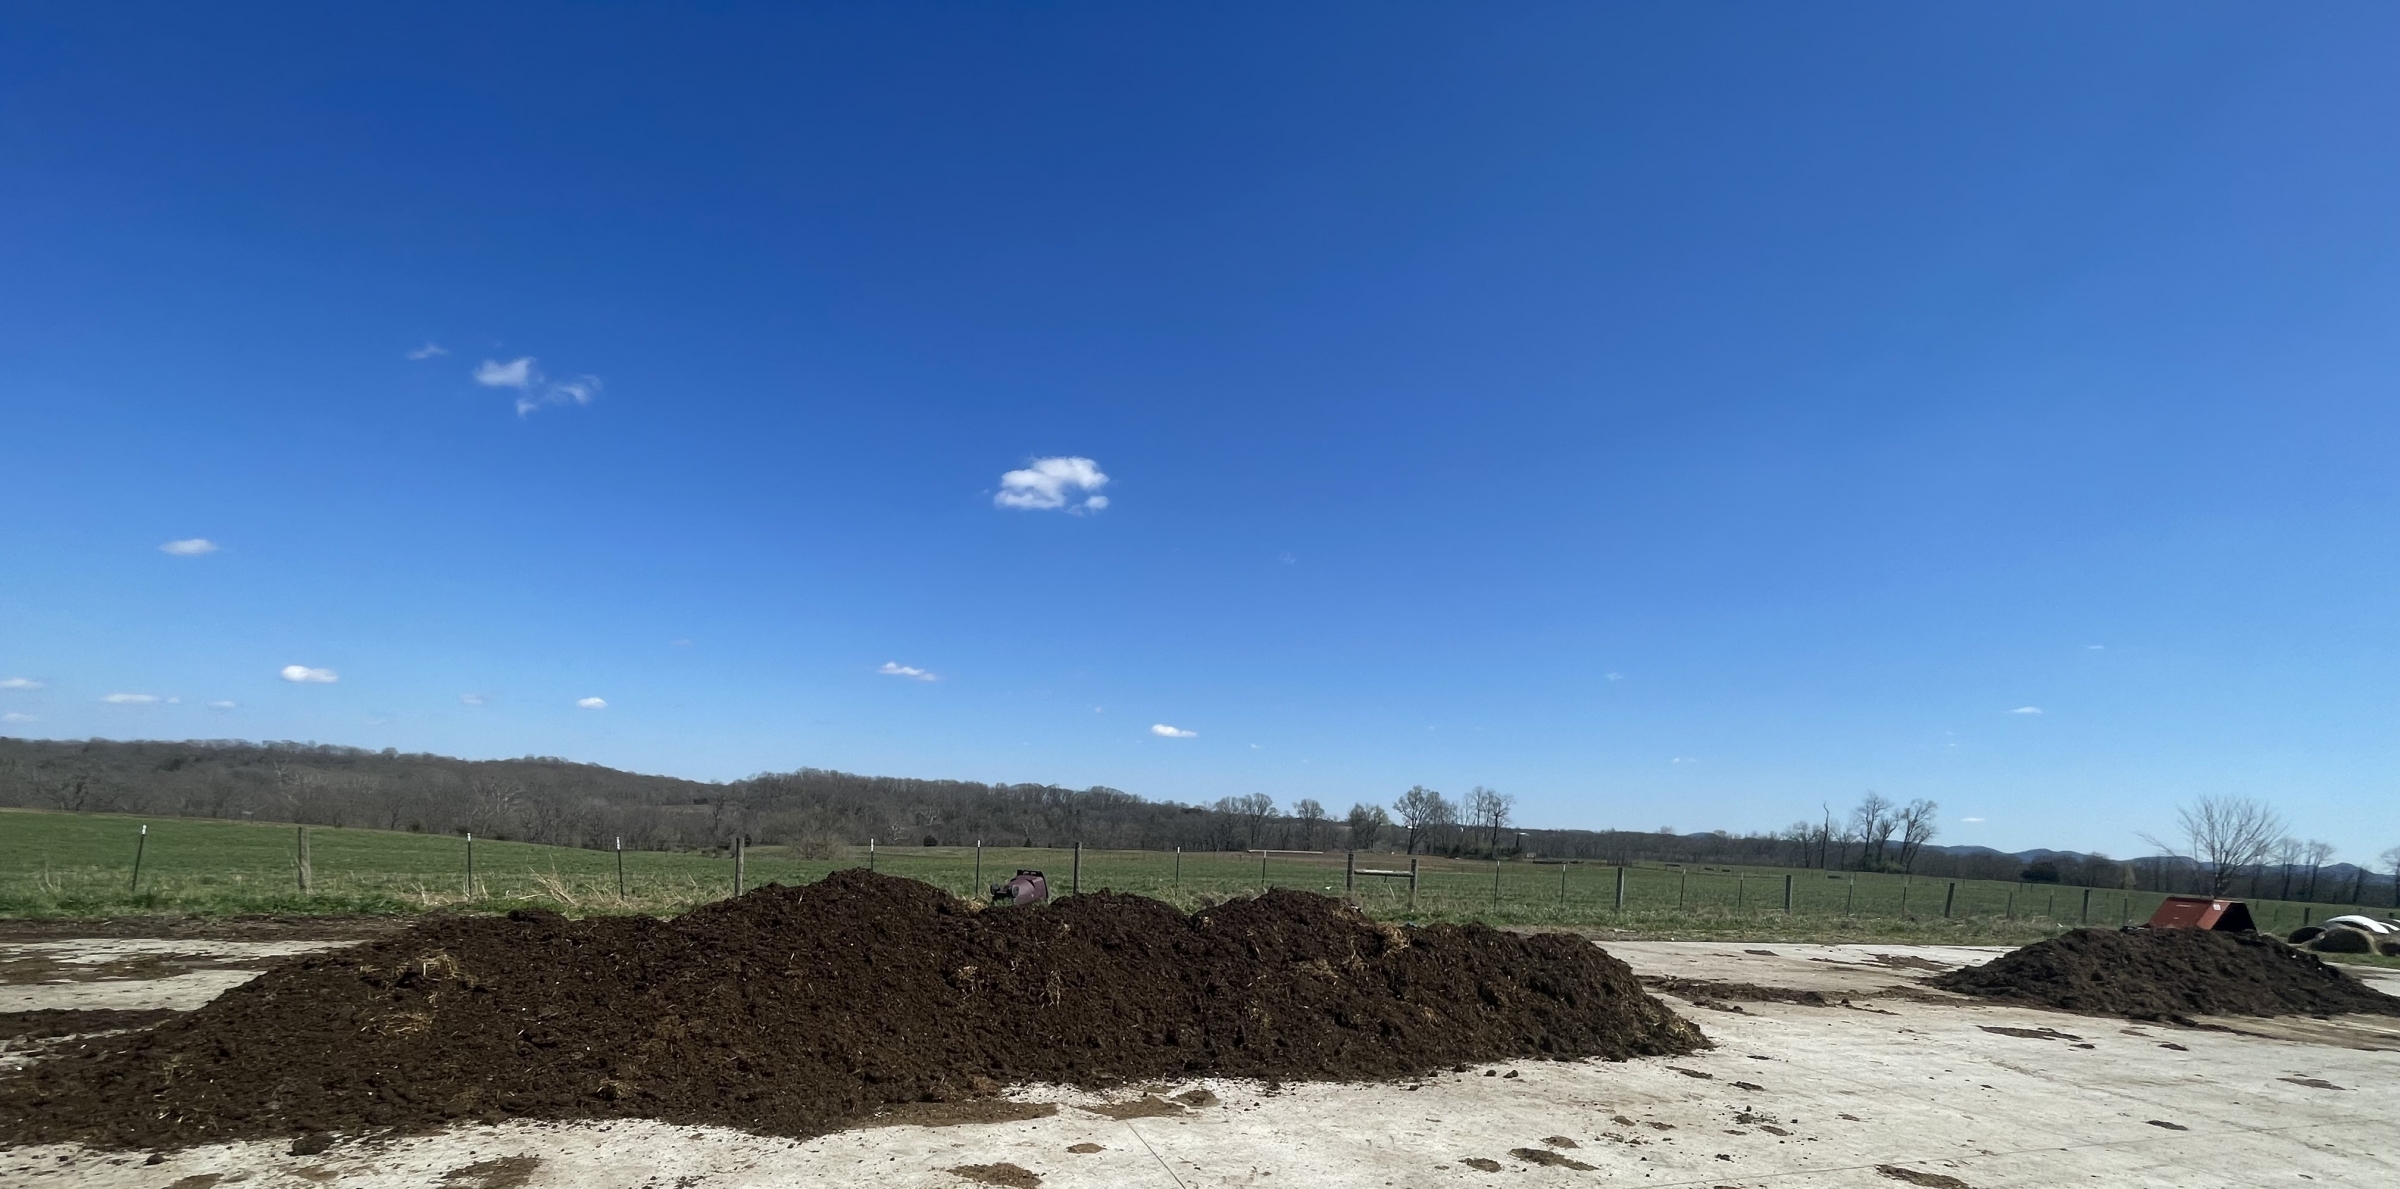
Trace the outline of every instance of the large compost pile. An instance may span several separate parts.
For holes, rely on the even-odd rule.
[[[2171,928],[2167,929],[2082,929],[2017,949],[1983,965],[1955,970],[1927,981],[1950,990],[2087,1014],[2155,1019],[2200,1015],[2329,1015],[2347,1013],[2400,1014],[2400,999],[2378,992],[2318,958],[2260,934]]]
[[[188,1015],[134,1036],[95,1040],[0,1082],[0,1144],[67,1140],[163,1148],[231,1138],[432,1127],[449,1121],[637,1116],[790,1135],[817,1134],[894,1103],[961,1100],[1027,1081],[1102,1087],[1130,1079],[1212,1075],[1286,1079],[1382,1079],[1468,1061],[1682,1054],[1710,1043],[1641,987],[1624,964],[1576,937],[1512,935],[1476,925],[1394,929],[1324,896],[1279,891],[1186,915],[1159,901],[1101,892],[1027,909],[981,909],[914,881],[849,870],[800,889],[772,886],[665,921],[635,916],[569,920],[548,912],[430,921],[365,946],[292,960]]]

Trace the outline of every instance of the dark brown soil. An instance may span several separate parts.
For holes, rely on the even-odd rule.
[[[893,1104],[985,1098],[1006,1083],[1055,1082],[1098,1088],[1139,1080],[1208,1076],[1344,1080],[1397,1078],[1471,1061],[1682,1054],[1709,1046],[1699,1031],[1642,990],[1626,965],[1574,936],[1510,934],[1479,926],[1386,927],[1324,896],[1278,891],[1185,915],[1158,901],[1102,892],[1024,909],[981,909],[922,883],[848,870],[801,889],[772,886],[665,921],[635,916],[570,921],[548,912],[431,920],[362,946],[292,959],[198,1010],[139,1034],[78,1042],[0,1083],[0,1144],[66,1141],[160,1148],[247,1137],[422,1129],[468,1119],[645,1117],[798,1136],[824,1132]]]
[[[2314,956],[2263,935],[2187,929],[2082,929],[2015,950],[1983,965],[1961,969],[1927,981],[1953,991],[2094,1015],[2166,1020],[2196,1015],[2321,1016],[2346,1013],[2400,1014],[2400,999],[2380,993]]]
[[[30,1011],[0,1012],[0,1040],[23,1038],[53,1038],[98,1032],[150,1027],[182,1013],[166,1009],[40,1009]]]
[[[998,1186],[1002,1189],[1035,1189],[1042,1183],[1039,1175],[1012,1163],[956,1166],[948,1171],[966,1180],[977,1183]]]

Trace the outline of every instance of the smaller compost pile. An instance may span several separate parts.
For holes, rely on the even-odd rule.
[[[2318,958],[2265,935],[2184,928],[2155,929],[2082,929],[2017,949],[1986,964],[1953,971],[1928,980],[1932,985],[1959,992],[2086,1014],[2169,1020],[2193,1015],[2314,1016],[2355,1013],[2400,1015],[2400,999],[2381,993]]]
[[[455,1121],[643,1117],[797,1136],[824,1132],[897,1103],[962,1100],[1028,1081],[1103,1087],[1134,1079],[1205,1076],[1346,1080],[1398,1077],[1464,1061],[1683,1054],[1710,1044],[1697,1029],[1642,990],[1625,964],[1579,938],[1443,925],[1406,929],[1375,923],[1337,899],[1280,890],[1187,915],[1157,900],[1101,892],[1030,908],[982,909],[915,881],[850,870],[801,888],[771,886],[664,921],[640,916],[569,920],[546,911],[432,920],[364,946],[291,960],[185,1016],[138,1035],[93,1040],[0,1081],[0,1144],[68,1141],[160,1148],[247,1137],[434,1127]]]

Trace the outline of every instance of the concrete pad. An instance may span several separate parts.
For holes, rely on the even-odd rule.
[[[146,1166],[142,1155],[50,1147],[0,1151],[0,1185],[70,1184],[107,1189],[197,1189],[189,1177],[217,1173],[221,1184],[470,1188],[523,1174],[523,1187],[967,1187],[956,1167],[1012,1163],[1050,1187],[1167,1186],[1653,1186],[1799,1189],[1907,1186],[1880,1167],[1954,1178],[1972,1189],[2390,1183],[2400,1171],[2400,1054],[2338,1043],[2080,1017],[1943,997],[1857,998],[1927,971],[1874,957],[1883,953],[1951,966],[1998,951],[1905,947],[1730,946],[1719,943],[1639,943],[1610,947],[1643,972],[1787,986],[1805,978],[1853,1007],[1746,1003],[1740,1013],[1681,1008],[1719,1044],[1689,1058],[1609,1063],[1522,1062],[1379,1085],[1182,1082],[1103,1096],[1056,1087],[1019,1087],[1010,1097],[1059,1105],[1055,1116],[1003,1123],[868,1128],[797,1141],[642,1121],[473,1127],[390,1141],[346,1140],[318,1157],[289,1156],[288,1139],[199,1147]],[[1198,1087],[1214,1092],[1216,1105],[1119,1122],[1084,1107]],[[2353,1021],[2321,1022],[2344,1038]]]

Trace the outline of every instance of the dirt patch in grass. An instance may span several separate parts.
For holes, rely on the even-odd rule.
[[[1951,1176],[1887,1164],[1876,1166],[1876,1171],[1882,1176],[1929,1189],[1971,1189],[1967,1182]]]
[[[445,1173],[440,1183],[443,1189],[520,1189],[528,1183],[541,1162],[540,1158],[532,1155],[519,1155],[489,1159],[469,1164]]]
[[[2263,935],[2189,929],[2082,929],[2010,952],[1988,963],[1928,979],[1931,985],[1963,993],[2094,1015],[2180,1020],[2196,1015],[2282,1016],[2357,1013],[2400,1015],[2400,999],[2378,992],[2321,959]]]
[[[1568,1157],[1558,1152],[1536,1148],[1515,1148],[1509,1150],[1509,1155],[1519,1160],[1540,1166],[1561,1167],[1579,1171],[1594,1171],[1596,1166]]]
[[[1186,1113],[1185,1108],[1152,1095],[1147,1095],[1139,1099],[1123,1102],[1101,1104],[1080,1108],[1116,1121],[1125,1121],[1134,1119],[1179,1116]]]
[[[195,1011],[135,1035],[80,1041],[0,1084],[0,1143],[73,1142],[155,1149],[258,1136],[429,1129],[460,1121],[642,1117],[799,1136],[832,1130],[896,1105],[989,1099],[1006,1084],[1049,1082],[1094,1088],[1202,1077],[1351,1080],[1403,1078],[1466,1062],[1685,1054],[1709,1046],[1700,1031],[1644,991],[1624,964],[1577,937],[1511,934],[1476,925],[1403,928],[1375,923],[1336,899],[1283,890],[1186,914],[1155,900],[1102,892],[1023,909],[987,909],[916,882],[852,869],[803,888],[772,886],[665,921],[644,917],[565,918],[543,911],[429,920],[367,945],[290,959]]]

